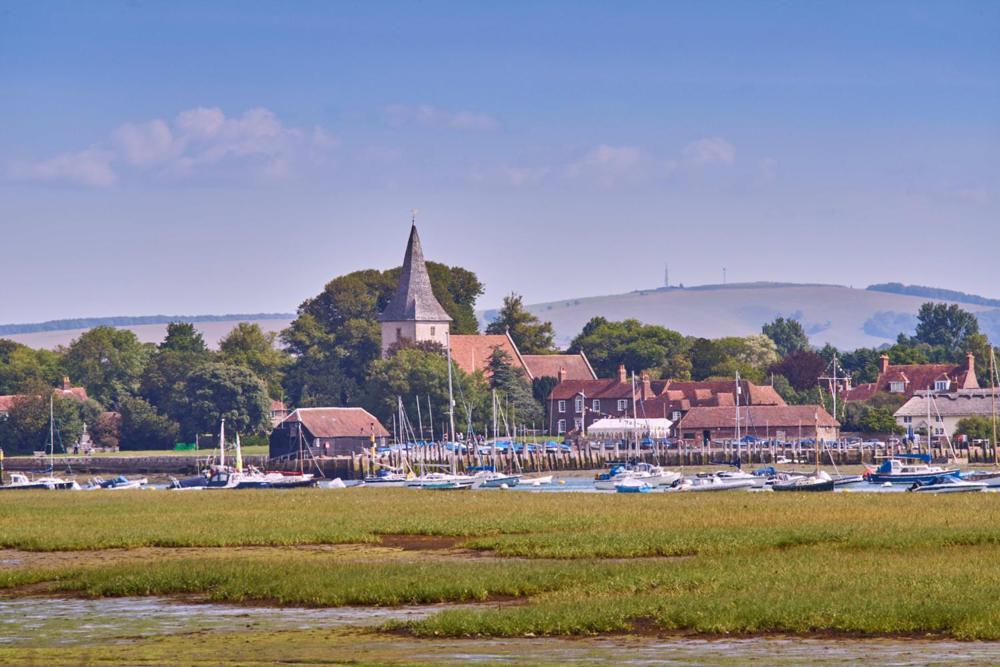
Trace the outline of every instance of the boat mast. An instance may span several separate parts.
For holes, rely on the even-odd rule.
[[[992,415],[992,444],[995,466],[1000,466],[1000,460],[997,456],[997,437],[998,433],[997,418],[997,405],[996,394],[997,390],[996,383],[996,370],[995,349],[990,345],[990,377],[991,393]]]
[[[740,456],[741,441],[740,420],[740,397],[741,393],[740,378],[739,372],[737,370],[735,377],[735,428],[736,452],[738,460]]]
[[[50,432],[49,436],[50,464],[50,474],[54,474],[54,400],[53,395],[50,394]]]
[[[455,442],[454,409],[455,403],[453,397],[452,361],[450,343],[450,333],[448,333],[446,340],[446,352],[448,368],[448,403],[449,425],[449,432],[452,445],[454,448]],[[456,464],[456,453],[454,449],[452,451],[452,474],[456,474],[457,467]]]
[[[493,432],[492,451],[492,460],[495,474],[497,471],[496,467],[497,465],[496,451],[497,431],[496,394],[495,388],[491,390],[492,427]]]
[[[221,469],[225,464],[225,419],[222,417],[220,427],[220,440],[219,444],[220,446],[219,465]]]

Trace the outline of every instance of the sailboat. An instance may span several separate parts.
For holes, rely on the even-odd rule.
[[[491,451],[492,465],[476,473],[474,485],[475,488],[510,488],[518,485],[521,480],[519,475],[502,473],[497,470],[497,449],[496,445],[498,437],[497,400],[496,392],[494,389],[491,394],[492,402],[492,414],[493,436]]]
[[[932,436],[931,403],[933,399],[929,388],[925,394],[927,405],[927,453],[899,454],[886,459],[876,468],[868,467],[865,474],[869,482],[881,484],[888,482],[895,484],[900,483],[912,484],[916,482],[929,483],[940,477],[953,477],[958,478],[961,474],[960,468],[954,467],[945,468],[938,466],[932,465]]]
[[[68,480],[51,475],[54,471],[54,438],[55,434],[54,423],[54,399],[50,395],[50,415],[48,448],[49,452],[49,469],[46,471],[47,475],[34,479],[23,473],[11,473],[9,484],[0,484],[0,490],[80,490],[80,485],[74,480]]]
[[[409,487],[415,487],[434,490],[456,490],[472,488],[476,478],[469,475],[462,475],[457,473],[457,447],[451,447],[451,468],[449,473],[430,473],[416,477],[405,484]],[[448,372],[449,411],[449,431],[451,443],[455,443],[454,402],[452,363],[450,340],[450,334],[447,340],[446,348]]]
[[[815,445],[815,471],[809,475],[790,477],[784,480],[777,481],[770,487],[777,492],[797,491],[802,492],[811,492],[834,491],[835,483],[832,477],[820,468],[821,455],[817,413],[815,417],[816,422]]]

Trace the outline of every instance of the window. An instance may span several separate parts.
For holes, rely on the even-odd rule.
[[[557,434],[564,434],[566,431],[566,419],[560,419],[557,423]]]
[[[934,417],[935,422],[941,423],[942,421],[943,423],[943,417],[939,415],[938,415]]]
[[[618,411],[622,412],[626,410],[627,410],[628,403],[626,399],[619,399],[617,403],[617,407]]]
[[[938,435],[944,435],[944,429],[940,427],[936,427],[935,430],[935,434]]]
[[[600,400],[596,399],[595,398],[592,402],[592,410],[595,412],[600,412]]]
[[[903,393],[905,389],[904,387],[904,383],[900,381],[894,381],[890,383],[890,392],[895,393]]]
[[[912,423],[912,417],[910,416],[904,416],[903,419],[903,423],[908,424]]]
[[[672,421],[676,421],[675,422],[680,420],[682,415],[680,411],[673,411],[672,416]]]
[[[946,379],[942,379],[944,380],[939,380],[935,381],[934,389],[939,392],[948,391],[950,385],[950,381]]]
[[[399,341],[402,339],[402,331],[401,327],[397,327],[396,330],[396,340]]]
[[[575,413],[582,413],[584,405],[584,400],[582,396],[577,396],[575,399]]]
[[[559,400],[558,403],[558,412],[561,413],[565,413],[566,411],[566,401],[564,400]]]
[[[436,335],[436,327],[432,325],[430,328],[430,334],[432,337]]]
[[[583,423],[581,418],[575,418],[574,421],[574,428],[577,430],[581,430],[582,426]]]

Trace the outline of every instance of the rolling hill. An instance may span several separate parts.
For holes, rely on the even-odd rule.
[[[665,288],[528,305],[527,310],[553,323],[559,346],[566,346],[590,318],[599,315],[612,320],[635,318],[647,323],[662,325],[688,335],[713,337],[759,333],[762,325],[778,316],[791,317],[801,322],[814,345],[832,344],[840,348],[875,347],[892,342],[900,331],[912,333],[919,307],[928,300],[956,303],[979,316],[982,328],[994,340],[1000,339],[1000,310],[993,306],[970,302],[960,296],[950,299],[933,298],[919,294],[904,294],[877,289],[858,289],[835,285],[777,283],[748,283],[680,288]],[[484,311],[483,320],[489,320],[496,311]]]

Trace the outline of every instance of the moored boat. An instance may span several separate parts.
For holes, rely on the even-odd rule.
[[[901,454],[884,460],[877,468],[869,468],[865,475],[869,482],[880,484],[885,482],[900,483],[929,482],[939,477],[960,477],[960,471],[957,467],[953,468],[947,468],[931,465],[931,457],[927,454]]]
[[[947,493],[980,492],[984,491],[988,486],[982,482],[968,482],[954,476],[949,476],[943,475],[924,482],[916,482],[906,490],[910,492],[933,493]]]
[[[653,490],[653,486],[647,482],[637,478],[627,478],[615,485],[615,489],[616,493],[648,493]]]
[[[834,480],[824,471],[819,471],[814,474],[793,477],[780,481],[774,483],[771,487],[775,492],[812,492],[833,491],[835,486]]]

